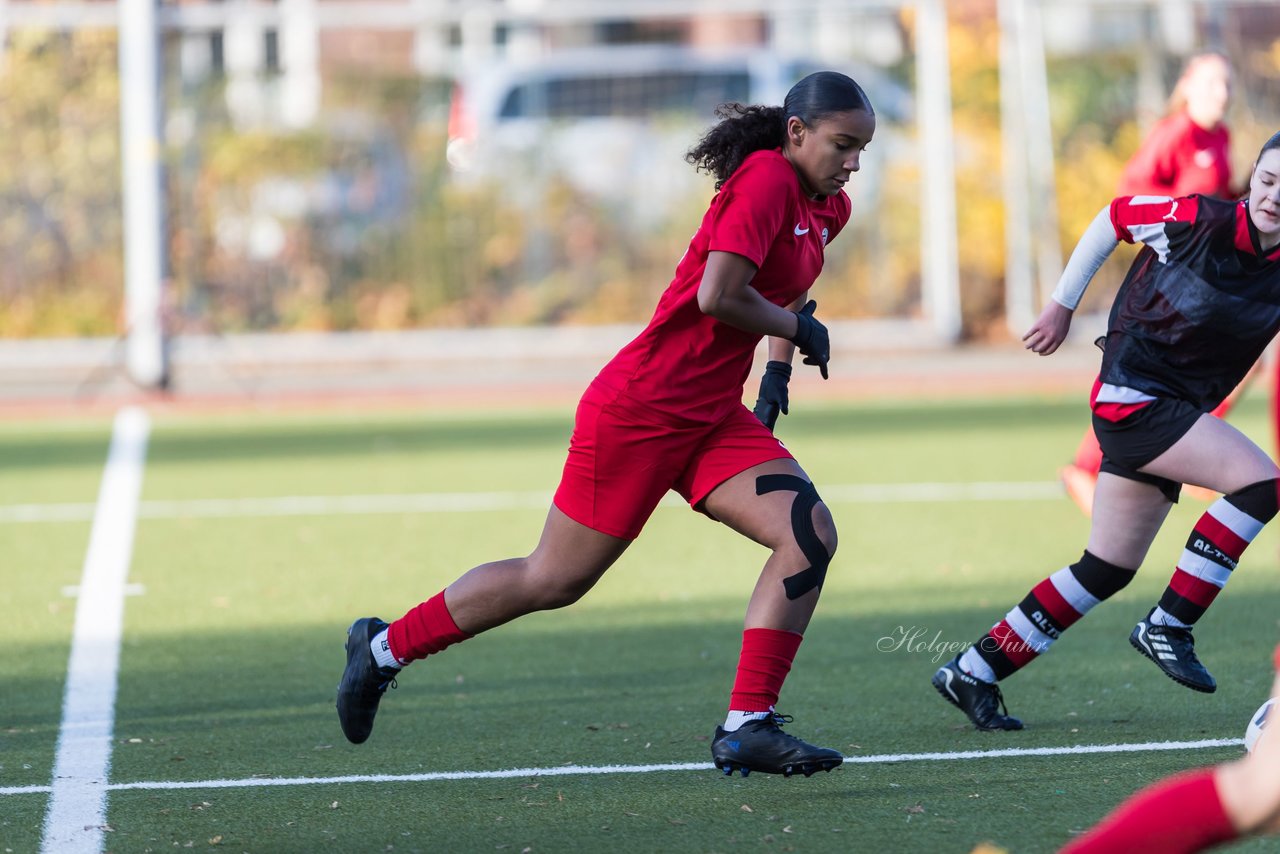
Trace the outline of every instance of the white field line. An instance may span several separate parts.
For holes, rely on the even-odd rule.
[[[143,410],[131,406],[117,413],[80,583],[58,741],[43,832],[42,852],[97,854],[101,850],[108,783],[126,579],[132,555],[136,511],[143,474],[151,421]]]
[[[153,500],[140,502],[137,513],[139,519],[208,518],[376,514],[482,512],[549,507],[552,495],[551,491],[505,491],[501,492],[433,493],[329,496],[293,496],[229,499]],[[828,503],[911,503],[1050,500],[1063,498],[1064,491],[1057,481],[1016,482],[849,484],[820,487],[820,493]],[[95,505],[84,503],[0,505],[0,523],[20,523],[82,521],[93,518]],[[682,499],[669,494],[663,503],[668,506],[683,506]]]
[[[109,784],[106,788],[111,791],[246,788],[357,783],[423,782],[540,777],[604,775],[715,770],[711,762],[639,765],[569,766],[538,767],[487,771],[430,772],[398,775],[350,775],[318,778],[306,777],[284,778],[257,777],[235,780],[178,781],[145,781]],[[884,764],[1046,756],[1154,752],[1243,746],[1240,738],[1175,742],[1171,741],[1142,743],[1015,748],[969,751],[845,756],[845,764]],[[48,786],[0,787],[0,796],[43,793],[50,791]]]

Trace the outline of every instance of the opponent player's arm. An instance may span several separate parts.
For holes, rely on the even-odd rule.
[[[1090,281],[1118,244],[1108,205],[1099,212],[1079,240],[1049,301],[1035,322],[1022,338],[1026,348],[1041,355],[1049,355],[1056,351],[1066,338],[1074,311],[1078,306]]]

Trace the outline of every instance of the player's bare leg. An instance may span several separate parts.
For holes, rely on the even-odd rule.
[[[1170,448],[1141,470],[1181,482],[1199,485],[1224,494],[1233,493],[1251,484],[1280,477],[1280,470],[1272,459],[1246,435],[1230,424],[1209,414],[1201,416],[1186,434]]]
[[[1099,511],[1091,521],[1089,537],[1086,548],[1091,553],[1112,564],[1136,570],[1144,561],[1155,538],[1173,506],[1157,486],[1106,472],[1099,474],[1095,500],[1095,506]]]
[[[830,770],[844,761],[840,751],[813,746],[780,730],[791,718],[777,714],[774,704],[815,608],[828,565],[836,547],[836,530],[829,512],[800,466],[794,460],[782,459],[755,466],[720,485],[704,502],[705,510],[725,524],[771,550],[747,607],[742,651],[725,725],[717,728],[712,745],[714,764],[729,774],[738,769],[744,776],[751,770],[808,776],[818,770]]]
[[[394,687],[400,667],[528,613],[562,607],[579,600],[623,553],[631,541],[599,533],[575,521],[553,506],[549,512],[539,543],[529,556],[486,563],[470,570],[436,596],[411,610],[392,626],[375,617],[359,618],[348,630],[346,667],[338,690],[337,706],[344,735],[354,743],[361,743],[369,737],[380,700],[388,687]],[[394,641],[391,636],[393,627],[398,633]]]
[[[445,601],[459,629],[472,636],[534,611],[556,609],[574,603],[597,583],[606,570],[623,554],[631,541],[604,534],[582,525],[551,506],[539,543],[530,555],[483,564],[470,570],[445,589]]]

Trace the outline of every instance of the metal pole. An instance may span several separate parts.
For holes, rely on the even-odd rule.
[[[1022,27],[1022,0],[998,0],[1000,112],[1005,248],[1005,300],[1006,322],[1010,333],[1020,337],[1035,318],[1035,305],[1029,220],[1030,216],[1027,149],[1023,99],[1024,90],[1020,83],[1019,41]]]
[[[920,0],[918,5],[919,25],[917,30],[916,59],[918,74],[917,97],[920,105],[919,132],[922,142],[922,178],[928,203],[922,206],[922,295],[926,311],[941,339],[949,343],[958,340],[962,330],[958,274],[957,221],[953,124],[946,6],[941,0]]]
[[[129,376],[142,387],[163,389],[169,380],[162,316],[162,297],[165,265],[162,178],[159,138],[161,99],[157,0],[120,0],[118,7],[120,106],[124,242],[126,365]]]
[[[317,24],[315,0],[280,0],[281,21],[278,32],[282,70],[282,96],[280,102],[281,117],[286,126],[294,128],[307,127],[314,123],[319,112],[321,97],[321,80],[319,70],[319,29]]]
[[[1023,4],[1020,37],[1022,70],[1019,76],[1024,92],[1023,105],[1026,118],[1028,166],[1031,194],[1035,202],[1034,240],[1040,299],[1038,304],[1049,297],[1061,276],[1063,265],[1060,239],[1056,182],[1055,156],[1053,144],[1043,26],[1040,7],[1041,0],[1030,0]]]

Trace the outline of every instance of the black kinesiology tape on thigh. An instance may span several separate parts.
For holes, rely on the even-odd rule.
[[[810,563],[809,567],[785,579],[784,586],[788,599],[795,600],[814,589],[821,589],[831,557],[816,531],[812,517],[812,510],[821,500],[812,483],[794,475],[782,474],[758,476],[756,486],[756,494],[761,495],[776,491],[793,491],[797,493],[791,508],[792,527],[798,546]]]

